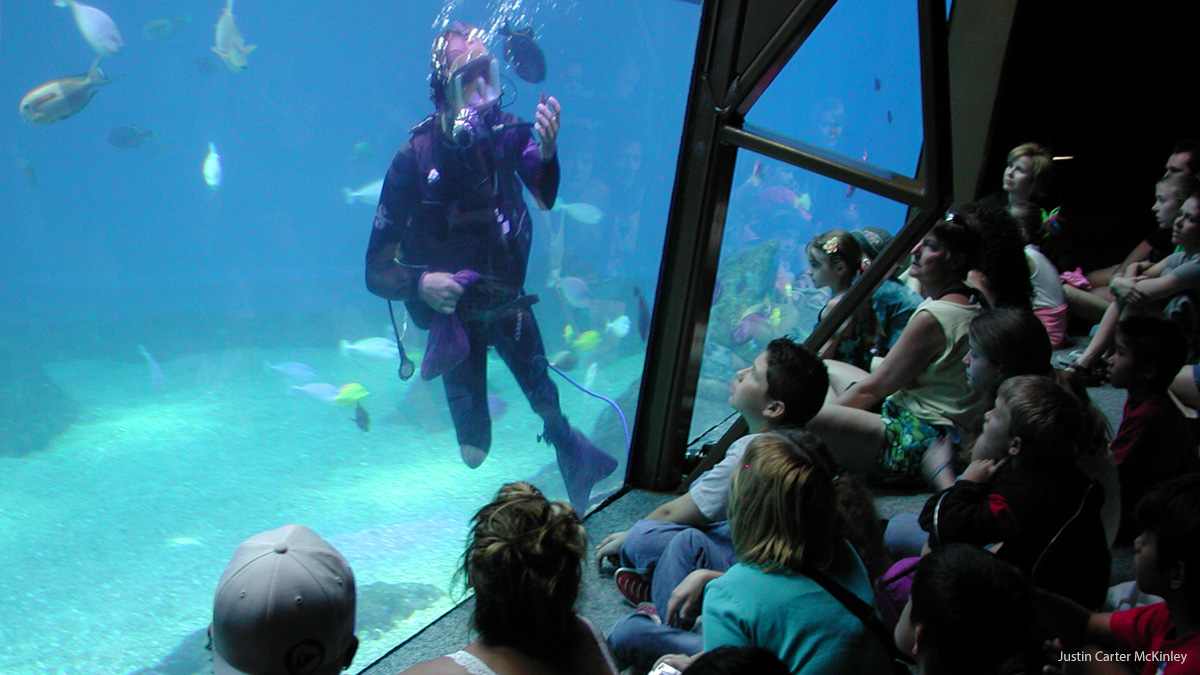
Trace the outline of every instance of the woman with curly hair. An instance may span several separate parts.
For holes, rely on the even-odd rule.
[[[418,664],[403,672],[408,675],[516,675],[616,675],[618,671],[602,635],[592,623],[574,612],[582,577],[582,562],[587,553],[587,535],[572,508],[564,502],[550,502],[537,488],[523,481],[503,485],[495,499],[476,514],[458,575],[465,580],[465,588],[475,592],[473,626],[479,638],[458,652]]]

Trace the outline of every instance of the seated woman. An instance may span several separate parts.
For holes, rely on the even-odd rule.
[[[1107,370],[1105,358],[1112,349],[1118,324],[1124,313],[1133,312],[1164,315],[1180,324],[1188,338],[1191,355],[1195,357],[1200,339],[1200,317],[1195,296],[1200,290],[1200,193],[1194,193],[1186,198],[1174,223],[1171,242],[1183,248],[1147,269],[1144,263],[1134,263],[1124,274],[1113,279],[1110,286],[1116,298],[1106,310],[1093,338],[1071,369],[1090,384],[1098,384],[1105,379]]]
[[[617,675],[618,670],[603,637],[591,622],[573,612],[582,577],[582,562],[587,553],[586,532],[568,503],[548,501],[536,487],[522,481],[503,485],[494,500],[477,512],[459,573],[466,581],[466,588],[475,592],[474,627],[480,637],[458,652],[418,664],[403,672],[408,675],[493,675],[497,673],[532,673],[552,675]]]
[[[1157,226],[1117,265],[1088,273],[1085,279],[1072,278],[1064,284],[1063,288],[1071,314],[1092,323],[1100,321],[1108,305],[1115,297],[1109,285],[1113,279],[1134,263],[1157,263],[1174,251],[1175,247],[1170,241],[1171,229],[1184,200],[1199,189],[1196,178],[1191,173],[1169,173],[1157,182],[1152,209]]]
[[[958,213],[979,224],[982,243],[975,267],[968,273],[968,283],[983,294],[986,306],[1031,308],[1033,293],[1032,283],[1027,271],[1027,263],[1024,251],[1024,241],[1017,223],[1005,208],[980,200],[963,205]]]
[[[1029,142],[1018,145],[1009,152],[1001,190],[979,200],[987,205],[1005,208],[1016,202],[1025,201],[1037,204],[1041,212],[1039,227],[1034,243],[1061,269],[1066,265],[1074,263],[1076,254],[1074,242],[1067,236],[1056,200],[1053,187],[1056,176],[1052,152],[1038,143]]]
[[[846,674],[890,672],[889,651],[863,621],[826,590],[827,585],[841,586],[869,608],[875,602],[867,572],[852,546],[843,538],[832,471],[820,458],[824,451],[815,435],[801,433],[799,445],[778,434],[762,434],[751,443],[730,488],[730,523],[739,562],[722,575],[702,570],[693,573],[703,584],[703,646],[706,651],[727,646],[755,646],[765,648],[781,659],[792,674]],[[660,659],[677,667],[686,667],[688,659],[680,654]]]
[[[970,319],[980,307],[973,289],[964,283],[968,272],[973,268],[980,248],[979,223],[969,223],[969,216],[958,215],[936,223],[913,250],[909,276],[918,282],[925,298],[889,354],[870,373],[836,362],[828,363],[834,398],[806,426],[824,440],[843,470],[868,476],[876,482],[913,485],[921,482],[920,461],[930,444],[942,436],[956,438],[974,433],[982,413],[982,395],[968,387],[963,359],[968,350],[967,330]]]

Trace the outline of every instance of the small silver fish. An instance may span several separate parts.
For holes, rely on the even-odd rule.
[[[576,308],[585,309],[591,306],[593,298],[591,289],[585,281],[576,277],[565,277],[558,280],[558,286],[561,293],[568,304]]]
[[[70,0],[54,0],[53,4],[60,8],[70,7],[76,24],[81,34],[99,57],[109,57],[117,55],[124,46],[123,40],[115,23],[108,15],[99,9]]]
[[[317,373],[312,367],[300,362],[286,362],[275,364],[267,362],[265,364],[267,368],[283,374],[295,382],[307,383],[316,379]]]
[[[247,55],[256,48],[256,45],[247,45],[234,21],[232,10],[233,0],[228,1],[216,25],[215,43],[211,50],[222,58],[230,69],[234,72],[242,72],[248,68]]]

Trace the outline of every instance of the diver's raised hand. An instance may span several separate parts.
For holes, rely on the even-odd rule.
[[[431,308],[440,313],[451,314],[456,310],[458,300],[464,292],[464,288],[454,278],[454,274],[446,272],[426,272],[420,279],[419,295]]]
[[[556,150],[556,140],[560,124],[561,106],[555,97],[551,96],[547,99],[543,93],[543,100],[538,104],[535,115],[536,119],[534,127],[540,138],[539,146],[543,160],[548,160],[554,157]]]

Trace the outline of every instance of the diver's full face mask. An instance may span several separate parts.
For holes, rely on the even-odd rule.
[[[492,106],[499,100],[500,94],[498,65],[495,59],[483,51],[474,51],[456,60],[464,62],[452,71],[447,83],[446,92],[447,105],[456,117],[461,117],[468,111],[481,113]]]

